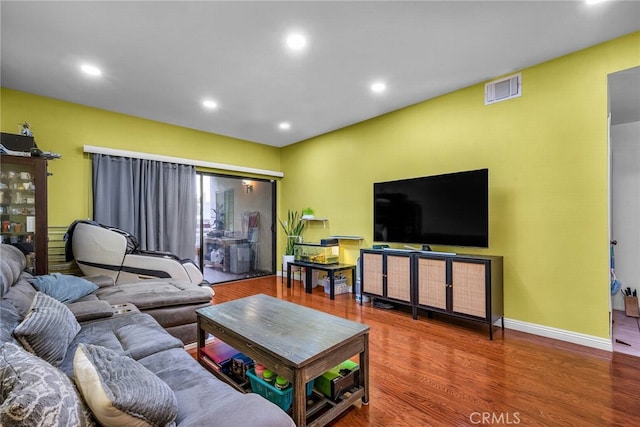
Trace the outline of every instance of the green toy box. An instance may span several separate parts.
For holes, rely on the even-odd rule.
[[[319,377],[315,379],[315,388],[316,388],[329,398],[335,401],[340,397],[342,393],[354,387],[358,386],[359,382],[359,365],[351,360],[346,360],[337,366],[329,370]]]

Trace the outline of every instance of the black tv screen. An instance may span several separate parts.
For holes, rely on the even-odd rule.
[[[393,181],[374,183],[374,242],[429,244],[456,246],[488,247],[488,169],[475,170]]]

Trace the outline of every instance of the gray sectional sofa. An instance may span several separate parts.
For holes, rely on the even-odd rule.
[[[33,287],[34,278],[24,271],[25,259],[20,251],[3,244],[0,253],[1,286],[0,294],[0,426],[47,425],[73,426],[94,425],[225,426],[294,427],[292,419],[276,405],[256,394],[243,394],[214,377],[184,350],[182,341],[168,333],[152,316],[127,304],[125,310],[114,308],[96,295],[112,286],[102,287],[95,291],[96,299],[86,298],[66,304]],[[111,301],[126,303],[113,293]],[[104,310],[93,311],[88,308],[102,306]]]
[[[84,311],[100,311],[99,306],[106,302],[110,307],[115,305],[132,304],[139,310],[150,315],[171,334],[181,340],[185,344],[194,343],[197,338],[197,320],[195,310],[210,305],[214,292],[209,285],[199,286],[189,282],[172,279],[147,279],[139,281],[115,284],[112,278],[105,276],[85,277],[100,287],[94,292],[80,299],[75,303],[85,303]]]

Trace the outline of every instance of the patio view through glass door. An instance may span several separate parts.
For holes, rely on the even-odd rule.
[[[197,187],[198,211],[196,241],[196,262],[200,267],[206,280],[212,284],[274,274],[275,270],[274,254],[275,250],[275,181],[199,173],[197,175]]]

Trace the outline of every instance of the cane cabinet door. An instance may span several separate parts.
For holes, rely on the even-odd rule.
[[[387,297],[390,298],[406,302],[411,302],[411,266],[412,256],[403,256],[387,255],[386,260]]]
[[[454,260],[452,263],[452,309],[454,313],[460,313],[483,318],[487,317],[487,281],[486,277],[487,267],[484,263],[463,262]]]
[[[418,257],[418,304],[436,308],[443,310],[447,310],[447,289],[448,287],[446,273],[446,259],[424,258]]]
[[[362,292],[379,296],[383,296],[383,285],[384,281],[383,268],[383,254],[368,253],[366,252],[362,254]]]

